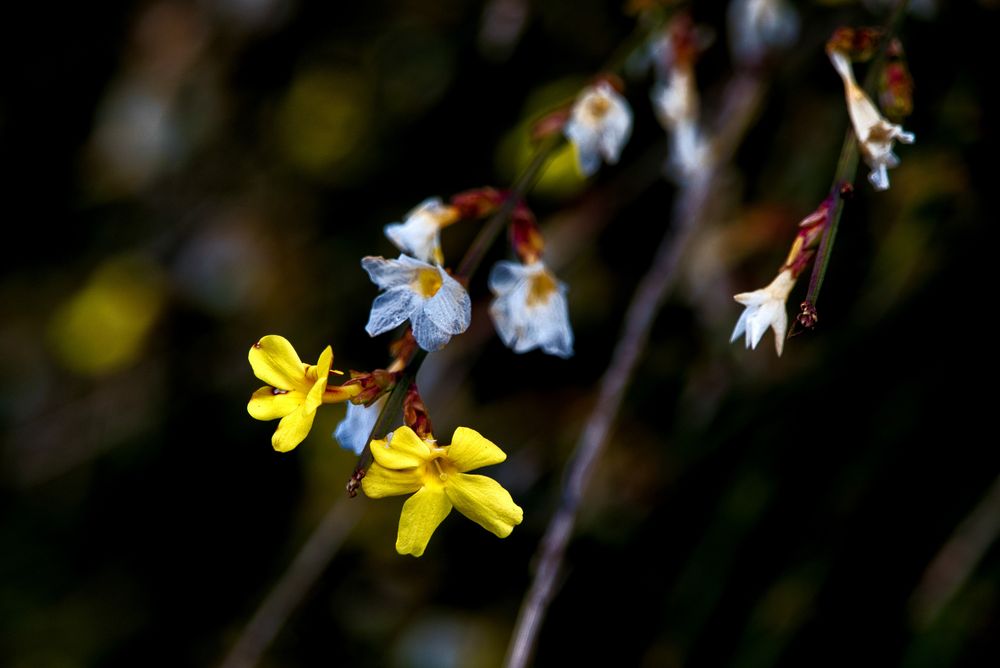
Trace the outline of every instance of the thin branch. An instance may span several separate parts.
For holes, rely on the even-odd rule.
[[[263,653],[270,645],[288,619],[318,579],[362,515],[364,506],[356,503],[350,503],[343,497],[334,503],[298,553],[293,561],[268,594],[222,663],[219,668],[249,668],[256,665]]]
[[[530,661],[550,602],[553,596],[584,493],[592,477],[595,465],[608,443],[608,437],[647,341],[660,306],[676,281],[678,268],[694,232],[706,218],[721,171],[758,110],[762,96],[763,85],[759,79],[747,75],[737,77],[729,84],[722,107],[725,121],[716,136],[724,138],[715,145],[715,159],[700,176],[685,183],[679,192],[673,213],[673,222],[658,249],[651,266],[637,288],[626,314],[625,324],[601,383],[596,405],[588,419],[567,469],[560,505],[550,522],[542,539],[535,576],[522,604],[505,662],[507,668],[524,668]]]
[[[964,519],[934,558],[925,572],[911,600],[911,608],[915,622],[922,628],[929,626],[968,579],[987,551],[1000,535],[1000,477],[998,477],[971,513]]]

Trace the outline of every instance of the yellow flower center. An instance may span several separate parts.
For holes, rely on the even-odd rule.
[[[595,119],[599,119],[603,118],[610,108],[610,103],[608,99],[602,96],[595,96],[590,99],[588,105],[588,110]]]
[[[548,272],[542,271],[532,277],[530,286],[526,301],[528,306],[532,306],[544,304],[548,302],[551,296],[557,289],[557,284],[555,280]]]
[[[454,475],[457,471],[456,467],[443,453],[435,452],[425,466],[423,474],[423,481],[425,485],[440,486],[446,484],[450,475]],[[438,447],[433,450],[440,450]]]
[[[414,291],[424,297],[429,298],[434,296],[442,286],[442,279],[438,270],[431,268],[419,270],[412,284]]]

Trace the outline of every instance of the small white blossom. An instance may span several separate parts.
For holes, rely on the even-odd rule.
[[[652,88],[651,97],[655,113],[660,123],[671,135],[670,157],[668,164],[668,169],[682,180],[687,180],[706,170],[711,158],[710,144],[705,140],[698,123],[699,102],[693,71],[690,67],[673,66],[669,70],[666,84],[658,83]]]
[[[729,32],[732,51],[737,59],[752,63],[759,61],[770,49],[789,45],[797,38],[799,27],[798,15],[792,6],[782,0],[733,0],[729,6],[728,14]]]
[[[543,352],[565,358],[573,355],[573,334],[569,321],[565,284],[555,278],[540,260],[527,265],[516,262],[500,261],[491,270],[488,281],[489,287],[496,297],[490,307],[490,314],[501,340],[516,352],[521,353],[540,347]]]
[[[633,119],[631,110],[626,100],[606,81],[587,88],[579,95],[572,108],[570,117],[564,128],[564,134],[576,148],[580,171],[587,176],[594,174],[598,169],[602,158],[609,164],[616,164],[621,152],[631,133]]]
[[[402,223],[393,223],[385,226],[384,232],[388,239],[401,251],[425,262],[440,264],[444,263],[440,243],[440,229],[458,220],[458,211],[453,207],[442,203],[441,198],[427,198],[407,214]]]
[[[437,351],[448,343],[451,337],[465,331],[469,327],[471,316],[471,303],[467,291],[440,266],[425,263],[403,254],[395,260],[369,256],[362,259],[362,265],[374,283],[385,292],[374,300],[366,331],[373,337],[392,329],[409,319],[417,344],[426,351]]]
[[[903,143],[909,144],[915,141],[914,133],[905,132],[900,125],[888,122],[880,113],[871,100],[856,83],[850,61],[847,55],[834,49],[829,54],[832,63],[837,72],[843,80],[848,109],[855,133],[860,145],[862,155],[871,169],[868,179],[876,190],[885,190],[889,188],[887,169],[897,167],[900,159],[892,151],[896,139]]]
[[[746,347],[755,349],[768,327],[773,329],[775,336],[775,346],[778,357],[782,354],[787,327],[786,302],[790,292],[796,281],[790,269],[785,269],[767,286],[752,292],[738,294],[733,297],[736,301],[746,306],[735,327],[730,342],[734,341],[745,332]]]
[[[345,418],[338,423],[333,435],[342,448],[353,452],[359,456],[368,445],[368,439],[374,426],[385,403],[388,395],[384,395],[370,406],[358,405],[351,403],[347,403],[347,410]]]

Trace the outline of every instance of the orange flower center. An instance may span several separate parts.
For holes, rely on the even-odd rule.
[[[556,291],[557,287],[556,281],[548,272],[542,271],[532,277],[527,299],[527,306],[543,305],[548,302],[552,294]]]

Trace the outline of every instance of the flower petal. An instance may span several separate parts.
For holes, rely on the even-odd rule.
[[[412,278],[414,260],[402,254],[398,260],[388,260],[382,257],[370,256],[363,258],[361,263],[364,270],[368,273],[371,280],[381,289],[389,289],[409,284]]]
[[[434,531],[452,509],[452,504],[441,488],[435,486],[424,487],[418,491],[404,503],[400,518],[396,546],[397,553],[409,554],[418,557],[422,555]]]
[[[424,485],[419,472],[414,470],[398,471],[386,468],[375,462],[371,466],[361,482],[364,493],[371,498],[380,498],[399,495],[410,494],[418,490]]]
[[[346,416],[337,426],[334,433],[334,437],[342,448],[352,451],[359,456],[368,445],[368,439],[381,411],[387,400],[386,394],[373,404],[367,407],[351,403],[347,404]]]
[[[302,392],[277,390],[269,385],[259,389],[253,393],[247,407],[249,414],[256,420],[271,420],[285,417],[299,407],[305,401],[305,396]]]
[[[488,285],[490,290],[496,295],[510,291],[516,286],[518,282],[524,279],[528,273],[525,269],[523,264],[517,262],[507,261],[497,261],[491,270],[488,279]]]
[[[308,434],[314,421],[316,409],[305,403],[291,413],[282,418],[272,438],[272,445],[274,449],[280,452],[290,451],[303,441]]]
[[[418,298],[407,285],[406,286],[393,288],[378,296],[374,301],[368,322],[365,329],[368,334],[373,337],[393,329],[408,319],[417,307]]]
[[[438,327],[421,307],[411,316],[411,326],[414,337],[420,347],[425,350],[431,352],[437,351],[443,348],[451,339],[452,335]]]
[[[435,295],[425,302],[423,309],[426,316],[441,330],[452,335],[460,334],[468,328],[471,318],[471,300],[465,288],[443,270],[439,269],[442,280],[442,285]]]
[[[445,489],[448,498],[462,514],[499,537],[503,538],[509,535],[515,525],[520,524],[523,518],[523,510],[514,503],[512,497],[497,481],[485,476],[459,473],[449,476]]]
[[[372,453],[376,462],[389,469],[404,469],[417,467],[426,462],[430,455],[430,447],[413,432],[411,428],[404,426],[395,430],[388,439],[372,441],[371,446]]]
[[[288,340],[281,336],[275,335],[268,335],[261,338],[250,350],[248,356],[249,361],[256,377],[267,384],[284,390],[301,389],[305,392],[304,383],[304,374],[305,366]]]
[[[465,427],[460,427],[455,430],[452,439],[452,443],[448,448],[448,458],[456,467],[458,471],[463,473],[467,471],[499,463],[506,460],[506,455],[500,448],[473,429]]]
[[[329,374],[333,358],[332,348],[328,345],[321,354],[317,365],[310,370],[316,373],[316,378],[311,387],[305,400],[304,404],[314,411],[323,403],[323,396],[326,389],[329,378]]]

